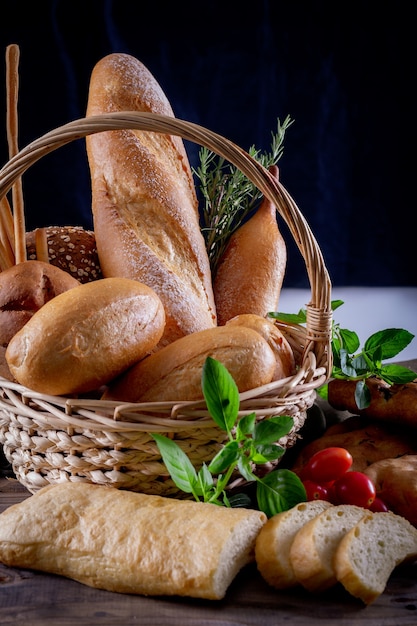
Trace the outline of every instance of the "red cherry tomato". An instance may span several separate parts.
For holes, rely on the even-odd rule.
[[[336,481],[333,486],[334,499],[336,504],[351,504],[363,507],[368,509],[374,501],[376,496],[376,491],[373,481],[365,474],[358,471],[349,471]]]
[[[307,478],[320,484],[327,483],[337,480],[347,472],[352,465],[353,460],[349,451],[341,447],[328,447],[317,452],[311,457],[304,468],[303,475]]]
[[[303,484],[306,490],[307,498],[308,501],[315,500],[329,500],[328,491],[326,487],[315,482],[310,480],[304,480]]]
[[[382,499],[377,496],[376,496],[373,502],[369,508],[372,512],[385,512],[389,511],[388,507],[387,506],[383,501]]]

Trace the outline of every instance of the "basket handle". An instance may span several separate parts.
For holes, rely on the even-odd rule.
[[[311,299],[307,307],[307,341],[319,345],[319,352],[324,356],[323,361],[329,365],[331,352],[330,348],[332,315],[331,308],[331,282],[319,246],[299,208],[284,187],[268,170],[241,148],[229,140],[197,124],[172,117],[150,113],[125,111],[86,117],[68,123],[45,134],[22,149],[4,165],[0,172],[0,201],[11,188],[16,180],[32,165],[42,157],[71,142],[89,135],[105,131],[131,129],[176,135],[205,147],[223,157],[235,166],[276,206],[279,213],[286,223],[304,259],[311,289]]]

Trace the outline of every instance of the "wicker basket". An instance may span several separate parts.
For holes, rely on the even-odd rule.
[[[178,402],[122,404],[91,398],[72,398],[45,396],[0,377],[0,442],[18,480],[33,493],[46,484],[67,481],[86,481],[146,493],[183,497],[169,477],[151,433],[158,432],[174,438],[187,454],[196,467],[210,460],[225,440],[225,433],[216,426],[203,402]],[[67,143],[101,131],[135,129],[176,135],[205,147],[223,157],[243,172],[262,193],[271,200],[286,223],[304,259],[311,289],[311,300],[307,307],[307,322],[305,326],[277,323],[292,346],[298,367],[295,376],[240,394],[240,417],[255,411],[258,419],[273,415],[287,414],[294,418],[294,429],[280,442],[285,448],[293,445],[315,399],[315,390],[329,379],[331,368],[331,284],[320,250],[304,218],[286,190],[268,171],[244,151],[226,139],[200,126],[177,119],[148,113],[122,112],[86,118],[69,123],[46,134],[24,148],[0,170],[0,200],[6,195],[16,181],[37,160]]]

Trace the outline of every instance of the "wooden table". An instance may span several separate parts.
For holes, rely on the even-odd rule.
[[[156,598],[119,594],[93,589],[71,580],[56,576],[20,569],[12,569],[0,564],[0,624],[18,626],[127,626],[140,624],[150,626],[264,626],[309,626],[333,624],[340,626],[417,626],[417,562],[396,568],[393,573],[383,594],[371,605],[367,607],[347,593],[340,585],[322,594],[311,594],[300,588],[278,592],[268,586],[263,580],[254,566],[248,566],[236,577],[223,601],[204,601],[171,597]],[[16,480],[1,478],[0,483],[0,512],[9,506],[31,495]]]

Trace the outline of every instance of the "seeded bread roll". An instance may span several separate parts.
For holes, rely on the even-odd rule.
[[[92,205],[95,235],[102,272],[105,277],[121,276],[137,280],[152,287],[162,300],[166,314],[166,326],[160,345],[165,345],[182,336],[215,326],[216,317],[209,262],[204,239],[200,230],[197,198],[190,166],[182,140],[178,137],[134,130],[113,131],[88,135],[86,140],[92,183]],[[174,116],[170,103],[154,77],[140,61],[126,54],[115,53],[102,58],[94,68],[91,76],[87,112],[88,116],[120,111],[139,111]]]
[[[149,353],[158,342],[163,333],[165,318],[163,307],[159,297],[151,288],[136,281],[122,278],[109,278],[82,284],[56,297],[44,305],[11,340],[6,351],[6,359],[12,375],[23,385],[41,393],[56,395],[80,393],[98,389]]]
[[[263,337],[252,329],[241,326],[229,327],[216,327],[186,336],[150,355],[135,365],[123,375],[111,383],[104,395],[104,399],[131,402],[142,402],[184,400],[198,400],[203,398],[201,383],[202,372],[205,360],[209,356],[223,363],[232,376],[240,392],[246,391],[271,382],[275,369],[275,355]]]
[[[94,231],[87,230],[80,226],[49,226],[31,231],[26,234],[27,259],[32,260],[38,259],[56,266],[69,273],[81,283],[97,280],[102,277],[96,245]]]
[[[0,515],[0,561],[10,566],[36,569],[68,577],[90,586],[115,592],[159,596],[185,596],[215,600],[223,598],[231,582],[242,567],[254,560],[254,546],[257,534],[267,519],[263,512],[241,508],[229,508],[206,503],[168,498],[131,492],[80,482],[48,485],[26,500],[10,507]]]

